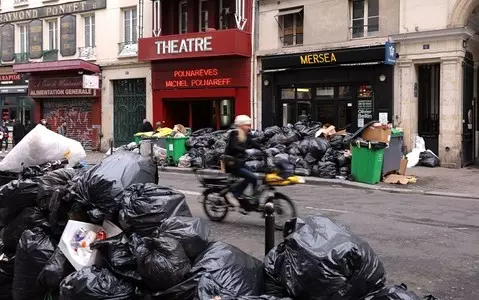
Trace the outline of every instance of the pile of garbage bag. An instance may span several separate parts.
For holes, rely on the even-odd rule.
[[[385,286],[385,270],[378,257],[367,243],[327,218],[318,216],[292,219],[285,226],[283,242],[270,251],[263,262],[227,243],[210,239],[210,229],[204,220],[193,216],[182,193],[154,183],[156,166],[150,158],[126,151],[120,151],[106,158],[98,165],[90,169],[55,168],[52,163],[49,168],[34,167],[43,171],[13,180],[0,188],[0,299],[78,299],[203,300],[218,299],[241,300],[284,300],[291,299],[348,300],[420,300],[403,285],[389,287]],[[82,227],[70,232],[70,224],[84,224],[90,228],[101,226],[106,229],[95,232]],[[80,263],[74,259],[83,255],[93,258]],[[106,222],[117,228],[116,234],[106,228]]]
[[[324,129],[320,122],[299,122],[293,125],[289,124],[281,128],[277,126],[268,127],[263,131],[256,131],[252,132],[254,140],[264,146],[267,157],[262,157],[262,151],[251,150],[248,154],[246,165],[253,171],[261,172],[275,168],[279,163],[289,166],[296,175],[307,176],[311,175],[323,178],[346,178],[350,175],[351,161],[350,144],[352,140],[352,134],[344,133],[337,133],[331,136],[317,135]],[[224,153],[228,137],[228,131],[214,131],[210,127],[193,132],[187,143],[188,155],[180,159],[182,167],[207,168],[220,168],[220,156]]]

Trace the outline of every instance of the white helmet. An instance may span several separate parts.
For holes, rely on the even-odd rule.
[[[238,115],[235,119],[234,124],[237,126],[247,125],[251,125],[252,123],[252,121],[250,117],[246,115]]]

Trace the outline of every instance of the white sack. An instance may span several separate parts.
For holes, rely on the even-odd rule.
[[[54,132],[41,125],[37,125],[34,129],[29,132],[8,154],[0,163],[0,171],[22,172],[22,163],[26,166],[40,165],[55,160],[68,159],[69,163],[67,167],[72,167],[86,157],[85,150],[79,142],[65,137]]]

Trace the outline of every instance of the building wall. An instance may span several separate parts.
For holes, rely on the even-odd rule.
[[[352,47],[379,44],[384,43],[385,38],[391,34],[399,33],[399,1],[379,0],[379,15],[380,21],[379,32],[375,37],[351,39],[350,31],[351,21],[350,4],[350,0],[340,0],[330,1],[322,0],[318,1],[312,0],[296,1],[292,0],[280,1],[267,0],[260,2],[259,11],[259,46],[258,44],[259,55],[278,53],[289,53],[343,47]],[[280,10],[300,6],[304,6],[304,46],[281,47],[280,32],[280,28],[275,17]]]

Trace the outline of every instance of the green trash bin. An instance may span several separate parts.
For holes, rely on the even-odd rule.
[[[140,143],[142,139],[142,137],[138,135],[134,135],[133,142],[135,142],[137,145],[140,144]]]
[[[382,171],[384,156],[384,149],[370,149],[367,147],[358,147],[358,145],[352,144],[352,154],[351,173],[355,180],[355,181],[363,183],[372,184],[376,184],[381,181]]]
[[[167,156],[169,160],[173,161],[176,166],[180,160],[178,159],[186,153],[186,141],[189,139],[186,137],[179,137],[175,138],[171,137],[167,137],[169,138],[166,138],[167,144]]]

